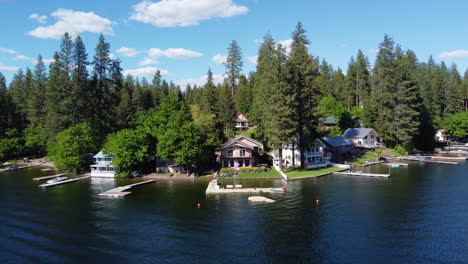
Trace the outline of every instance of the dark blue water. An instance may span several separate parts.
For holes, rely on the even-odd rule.
[[[132,195],[122,199],[101,198],[97,194],[118,185],[124,185],[134,181],[87,180],[43,190],[31,179],[45,173],[35,169],[0,173],[0,262],[5,263],[464,263],[468,262],[468,163],[455,166],[448,165],[411,163],[409,168],[394,168],[390,179],[344,176],[332,176],[288,182],[289,193],[265,195],[278,201],[272,204],[250,204],[247,200],[248,195],[225,195],[205,196],[207,181],[174,180],[158,182],[134,188]],[[284,185],[283,181],[250,181],[241,181],[244,186],[270,187]],[[372,167],[374,172],[388,172],[389,167]],[[321,201],[319,207],[314,203],[317,198]]]

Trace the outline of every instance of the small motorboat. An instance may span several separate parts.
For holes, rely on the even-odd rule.
[[[287,188],[285,187],[275,187],[271,188],[271,191],[274,192],[286,192],[287,190]]]
[[[55,183],[66,180],[67,179],[69,178],[64,176],[58,176],[60,177],[56,177],[47,181],[46,183],[49,184]]]

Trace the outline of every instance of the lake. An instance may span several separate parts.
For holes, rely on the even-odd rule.
[[[271,204],[250,204],[244,194],[205,195],[207,180],[165,180],[133,188],[130,196],[116,199],[101,197],[97,194],[113,187],[136,182],[133,180],[85,180],[43,190],[30,179],[47,174],[36,168],[0,173],[0,262],[5,263],[274,263],[460,263],[468,261],[468,162],[458,165],[426,164],[413,163],[407,168],[391,168],[392,178],[374,178],[335,175],[287,182],[288,193],[264,195],[277,201]],[[285,185],[283,180],[245,180],[236,182],[245,186],[268,187]],[[387,173],[390,168],[378,165],[366,169],[379,173]],[[314,203],[319,198],[320,206]]]

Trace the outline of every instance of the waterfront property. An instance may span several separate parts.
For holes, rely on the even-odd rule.
[[[101,151],[93,157],[96,163],[90,166],[91,172],[91,177],[113,178],[115,177],[115,169],[111,162],[115,159],[111,153],[106,154]]]
[[[227,142],[220,147],[220,151],[219,153],[218,160],[223,168],[233,168],[238,169],[242,167],[249,167],[256,166],[258,162],[259,154],[260,156],[259,150],[263,148],[263,144],[251,138],[244,135],[236,135],[235,138]]]
[[[329,151],[334,155],[338,155],[347,153],[353,151],[354,147],[354,143],[351,141],[347,139],[342,136],[338,136],[334,137],[323,137],[321,142],[325,143],[328,148]]]
[[[327,146],[321,140],[317,138],[318,139],[306,139],[306,147],[304,151],[304,168],[315,168],[328,166],[330,162],[331,157],[331,153],[327,150]],[[297,167],[301,167],[301,155],[299,149],[293,146],[299,145],[296,138],[295,144],[284,144],[282,152],[283,164],[284,169],[292,167],[293,162]],[[273,150],[272,153],[274,166],[278,167],[279,163],[279,150]]]
[[[156,173],[186,173],[186,168],[183,166],[178,164],[174,161],[170,160],[166,160],[160,157],[156,157]]]
[[[349,140],[353,142],[355,147],[360,148],[373,149],[381,147],[382,145],[380,142],[380,136],[371,128],[350,128],[346,130],[342,136]]]
[[[447,142],[448,140],[448,135],[446,134],[446,130],[444,129],[438,129],[435,136],[437,141],[440,142]]]

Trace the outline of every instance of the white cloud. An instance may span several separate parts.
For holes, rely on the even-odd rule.
[[[0,63],[0,70],[5,71],[15,71],[19,69],[18,67],[6,65],[1,62]]]
[[[164,0],[154,3],[148,0],[145,0],[133,6],[133,13],[130,17],[130,19],[145,23],[148,23],[158,27],[170,27],[198,25],[202,21],[217,17],[225,18],[247,13],[250,10],[245,6],[237,5],[231,0]]]
[[[345,43],[343,43],[339,45],[340,48],[344,48],[349,47],[349,45]]]
[[[181,48],[171,48],[164,50],[159,49],[155,48],[152,48],[148,51],[148,55],[153,58],[157,58],[165,56],[166,57],[173,59],[183,60],[195,58],[202,56],[203,54],[198,52],[185,49]]]
[[[184,79],[176,81],[175,82],[176,85],[179,85],[183,87],[189,84],[192,85],[202,86],[206,84],[207,80],[207,75],[203,75],[198,78],[194,78]],[[213,80],[215,84],[219,84],[224,82],[225,76],[223,75],[219,75],[213,74]]]
[[[125,70],[123,73],[124,76],[130,75],[136,77],[148,77],[152,76],[157,72],[155,71],[160,70],[161,75],[168,75],[168,71],[164,69],[160,69],[153,67],[144,67],[142,68],[133,69],[129,70]]]
[[[29,16],[29,19],[32,19],[39,23],[43,24],[46,23],[47,19],[47,16],[43,15],[43,16],[38,15],[40,14],[34,13]]]
[[[248,56],[247,59],[250,63],[255,64],[257,64],[258,56],[258,55],[254,56]]]
[[[12,54],[16,54],[17,52],[14,50],[6,48],[0,48],[0,52]]]
[[[116,58],[115,54],[111,53],[109,54],[109,58],[113,60],[114,59]]]
[[[129,57],[133,57],[139,55],[139,54],[144,52],[145,51],[138,50],[134,48],[122,47],[118,49],[117,48],[116,52],[125,56]]]
[[[145,59],[139,62],[138,61],[138,65],[143,66],[145,66],[157,64],[160,63],[156,60],[151,58],[145,58]]]
[[[227,56],[219,54],[216,54],[212,59],[212,61],[218,64],[224,64],[226,62],[227,58]]]
[[[19,54],[15,56],[14,60],[28,61],[28,60],[30,61],[35,60],[30,57],[20,54]]]
[[[443,59],[455,59],[464,58],[468,58],[468,50],[456,50],[454,51],[445,51],[440,54],[439,57]]]
[[[54,17],[58,20],[55,24],[47,26],[41,26],[27,33],[30,35],[39,38],[50,38],[59,39],[65,32],[69,32],[72,36],[84,32],[101,33],[111,35],[113,35],[113,31],[112,26],[115,22],[97,15],[93,12],[81,12],[68,9],[58,9],[50,15]]]
[[[263,39],[255,39],[253,42],[257,44],[262,44],[264,42]]]
[[[379,49],[369,49],[368,52],[373,54],[377,54],[379,51]]]
[[[282,40],[278,42],[279,45],[280,43],[282,47],[285,48],[287,53],[290,53],[292,44],[293,43],[293,39],[289,39],[285,40]]]

